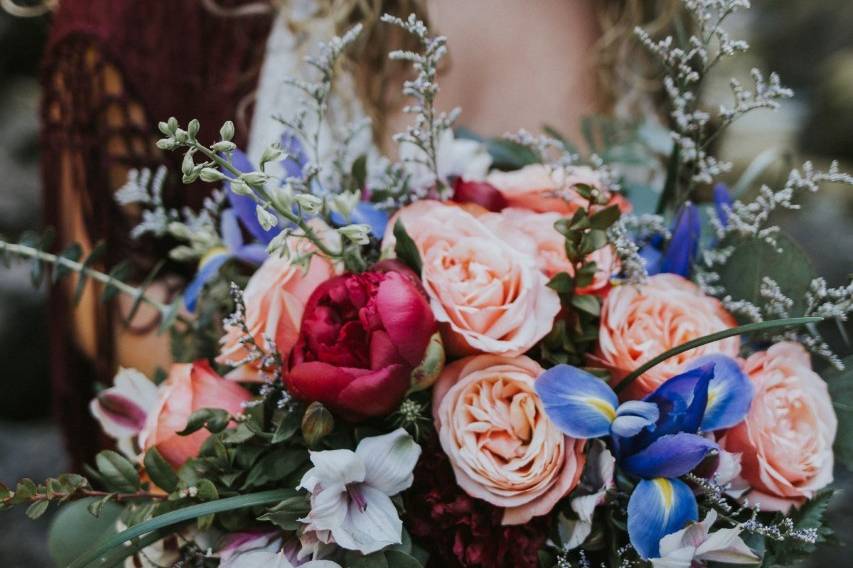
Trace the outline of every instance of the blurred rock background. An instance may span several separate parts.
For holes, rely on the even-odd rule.
[[[755,0],[753,13],[735,24],[750,37],[755,48],[752,59],[740,62],[736,72],[745,74],[752,65],[779,71],[784,83],[796,90],[796,101],[785,105],[779,114],[759,113],[730,134],[720,151],[743,170],[761,150],[770,147],[798,163],[807,158],[823,164],[831,157],[842,160],[842,169],[853,170],[853,2],[847,0],[798,1],[794,0]],[[4,393],[0,397],[0,481],[8,484],[25,475],[41,480],[66,469],[66,460],[58,431],[50,420],[50,394],[47,365],[45,293],[31,289],[27,267],[0,268],[0,360]],[[17,237],[22,231],[40,225],[40,202],[38,142],[38,67],[49,21],[45,18],[19,19],[0,13],[0,234]],[[853,190],[829,187],[819,195],[808,198],[801,213],[780,220],[810,253],[819,271],[834,285],[841,284],[853,269]],[[50,568],[45,544],[49,515],[34,523],[25,518],[21,510],[0,513],[0,568]],[[836,499],[831,514],[838,535],[844,540],[853,540],[853,499],[848,495]],[[806,563],[809,567],[851,566],[847,551],[838,548],[821,550]],[[849,494],[853,484],[850,473],[838,471],[838,478]],[[768,182],[781,172],[770,169]],[[710,88],[726,90],[724,83]]]

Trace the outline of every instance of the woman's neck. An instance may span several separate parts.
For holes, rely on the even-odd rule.
[[[463,108],[459,123],[482,135],[496,136],[523,128],[533,132],[540,131],[543,125],[551,125],[572,138],[579,134],[580,118],[598,110],[594,50],[599,34],[592,0],[429,0],[427,4],[431,30],[448,37],[449,66],[439,79],[441,89],[437,104],[443,111],[458,106]],[[409,119],[398,108],[388,115],[388,134],[402,130]]]

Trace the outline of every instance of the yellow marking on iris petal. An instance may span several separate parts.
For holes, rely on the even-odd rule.
[[[585,397],[583,400],[603,415],[607,417],[609,421],[615,420],[617,413],[616,409],[610,404],[602,399],[591,397]]]
[[[211,249],[200,259],[199,263],[199,267],[203,267],[211,260],[215,257],[224,254],[228,254],[228,249],[225,247],[216,247]]]
[[[719,386],[714,388],[709,388],[708,393],[708,397],[706,405],[706,409],[713,407],[717,399],[720,395],[720,390]]]
[[[667,516],[672,508],[674,493],[672,485],[668,479],[662,478],[655,478],[653,481],[661,495],[663,502],[665,513]]]

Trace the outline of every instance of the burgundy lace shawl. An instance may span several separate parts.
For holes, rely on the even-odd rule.
[[[157,137],[156,122],[175,115],[184,125],[190,118],[199,118],[203,129],[213,137],[224,120],[238,118],[238,144],[245,141],[247,117],[240,124],[238,107],[254,93],[272,16],[226,18],[210,13],[199,0],[62,0],[54,19],[43,68],[42,135],[42,165],[46,225],[63,227],[62,188],[74,188],[74,205],[82,208],[87,239],[93,243],[103,240],[107,243],[105,267],[130,256],[142,264],[162,253],[152,241],[130,242],[126,233],[133,224],[132,216],[114,202],[113,193],[122,182],[119,177],[127,169],[165,165],[176,172],[178,156],[160,153],[153,144]],[[96,310],[98,359],[93,362],[85,361],[72,342],[70,322],[71,309],[67,291],[58,287],[51,292],[51,367],[55,414],[62,424],[74,465],[78,466],[104,444],[86,407],[94,392],[94,383],[109,384],[116,369],[112,328],[116,316],[109,305],[100,305]],[[178,188],[173,174],[165,199],[175,205],[199,203],[204,196],[203,187]],[[58,249],[68,243],[68,237],[59,239]]]

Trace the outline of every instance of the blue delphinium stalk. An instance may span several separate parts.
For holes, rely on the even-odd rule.
[[[640,401],[627,401],[620,405],[616,394],[605,382],[578,368],[562,365],[549,369],[534,384],[549,417],[565,434],[580,439],[608,437],[620,470],[639,480],[628,502],[628,532],[631,543],[641,557],[646,559],[658,556],[660,539],[681,529],[689,522],[698,520],[698,505],[691,489],[680,478],[695,469],[707,456],[719,451],[717,443],[699,434],[730,427],[744,420],[753,396],[753,387],[734,359],[721,355],[709,355],[694,360],[683,373],[670,379]]]

